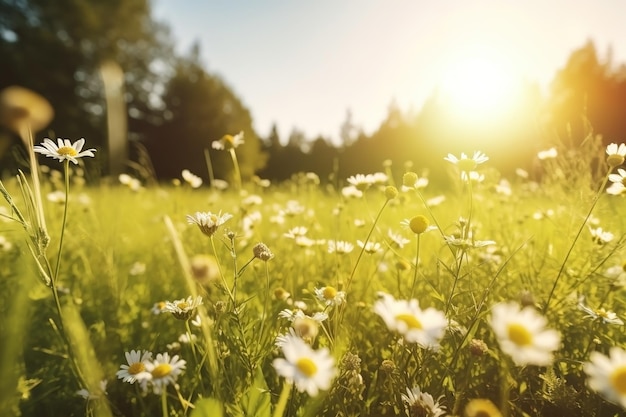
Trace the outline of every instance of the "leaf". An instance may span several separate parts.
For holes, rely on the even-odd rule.
[[[219,400],[212,398],[204,398],[197,401],[194,406],[195,407],[189,417],[224,417],[223,407]]]
[[[260,366],[258,366],[257,369],[255,379],[253,384],[243,398],[245,415],[251,417],[262,417],[271,415],[270,398],[270,392],[269,390]]]

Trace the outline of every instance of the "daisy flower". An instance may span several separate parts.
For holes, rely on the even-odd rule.
[[[62,161],[67,160],[77,164],[78,162],[78,158],[87,157],[94,157],[95,149],[82,150],[85,143],[84,137],[72,143],[69,139],[64,139],[58,138],[56,143],[49,138],[45,138],[43,143],[40,145],[32,147],[34,151],[49,157]]]
[[[363,192],[353,185],[343,187],[341,192],[344,197],[347,198],[360,198],[363,196]]]
[[[578,309],[586,313],[585,317],[594,320],[598,320],[605,324],[611,324],[622,325],[625,323],[619,318],[618,318],[615,312],[601,308],[597,309],[593,309],[589,307],[584,304],[584,297],[581,297],[578,303]]]
[[[163,311],[172,313],[177,319],[186,320],[190,318],[195,315],[195,311],[198,306],[202,305],[202,297],[198,296],[194,298],[190,296],[185,299],[176,300],[172,302],[166,300]]]
[[[475,151],[471,159],[465,153],[461,153],[460,159],[450,153],[443,159],[454,164],[458,166],[461,171],[467,172],[475,170],[479,164],[482,164],[490,159],[483,153],[479,151]]]
[[[294,383],[298,391],[302,392],[306,391],[311,396],[316,396],[320,390],[328,390],[336,373],[335,362],[331,356],[328,348],[323,348],[319,350],[315,351],[306,343],[300,338],[292,334],[285,336],[285,341],[281,348],[285,358],[276,358],[273,362],[273,366],[279,375]]]
[[[434,400],[432,395],[421,391],[420,386],[416,386],[412,389],[407,388],[407,393],[401,395],[402,399],[405,404],[406,412],[408,416],[420,416],[437,417],[445,415],[445,407],[440,405],[439,404],[439,400]]]
[[[610,242],[613,240],[614,236],[611,232],[605,231],[600,227],[596,228],[591,228],[589,229],[592,236],[592,241],[600,245],[602,245]]]
[[[391,331],[396,331],[401,334],[406,341],[410,343],[416,343],[422,347],[436,349],[439,347],[439,343],[445,332],[448,322],[443,312],[437,310],[431,307],[424,310],[420,309],[418,301],[414,299],[408,300],[396,300],[393,296],[381,292],[379,295],[382,298],[374,304],[373,310],[380,316]]]
[[[583,366],[583,370],[588,375],[587,384],[592,390],[597,392],[607,400],[613,403],[617,404],[626,410],[626,351],[618,347],[612,347],[609,352],[609,357],[597,351],[591,352],[589,360]]]
[[[623,164],[626,156],[626,144],[622,143],[618,145],[614,143],[612,143],[607,146],[606,150],[607,156],[607,163],[612,169]]]
[[[289,230],[288,232],[283,235],[284,236],[288,238],[295,239],[298,237],[304,236],[307,234],[308,230],[307,228],[302,226],[298,226]]]
[[[376,178],[371,174],[363,175],[365,174],[358,174],[351,176],[347,179],[348,183],[354,187],[361,192],[367,189],[376,182]]]
[[[116,372],[117,378],[122,380],[131,384],[138,380],[140,381],[150,377],[150,375],[146,369],[146,365],[152,358],[152,353],[148,351],[132,350],[129,352],[125,352],[127,363],[120,366],[120,370]]]
[[[186,365],[186,361],[181,359],[176,355],[170,358],[169,353],[158,353],[154,361],[148,361],[146,364],[146,369],[152,377],[142,382],[142,387],[146,393],[149,384],[152,388],[154,393],[158,395],[170,384],[174,384],[179,376],[184,370]]]
[[[228,150],[236,148],[244,143],[244,135],[243,131],[242,131],[235,135],[226,134],[219,140],[212,142],[212,148],[218,150]]]
[[[181,175],[184,181],[188,183],[192,188],[197,188],[201,186],[203,182],[202,178],[197,176],[189,171],[190,170],[186,169],[182,171]]]
[[[392,243],[399,248],[403,248],[407,244],[411,241],[400,234],[395,234],[392,230],[388,230],[388,236]]]
[[[546,150],[539,151],[537,154],[537,158],[541,160],[553,159],[557,157],[558,156],[558,152],[555,146],[551,148]]]
[[[381,251],[382,249],[381,244],[377,242],[373,242],[369,241],[366,243],[362,242],[361,240],[357,240],[357,245],[362,248],[363,248],[365,252],[369,254],[373,254]]]
[[[330,240],[328,243],[328,252],[332,254],[332,253],[343,254],[347,254],[353,251],[354,245],[348,242],[344,241],[340,241]]]
[[[196,212],[195,215],[187,215],[186,217],[189,224],[197,224],[200,229],[205,235],[209,236],[213,236],[220,226],[233,217],[230,213],[226,213],[222,216],[221,211],[217,214],[210,212]]]
[[[556,330],[544,329],[548,321],[531,307],[525,307],[521,309],[517,303],[501,303],[493,306],[490,324],[497,338],[502,351],[511,357],[516,365],[521,366],[527,365],[548,366],[553,362],[553,352],[559,348],[561,340],[560,334]]]
[[[346,298],[346,293],[343,291],[338,291],[335,287],[329,286],[324,286],[326,287],[317,288],[316,287],[314,291],[317,298],[321,301],[327,306],[338,306],[344,303]]]

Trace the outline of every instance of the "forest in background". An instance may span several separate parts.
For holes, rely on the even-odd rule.
[[[185,55],[176,54],[169,26],[152,18],[150,0],[58,0],[0,0],[0,90],[13,84],[35,90],[49,100],[55,111],[53,122],[36,137],[88,138],[90,146],[98,148],[102,156],[98,176],[114,176],[122,172],[153,176],[160,180],[177,179],[185,168],[208,180],[204,149],[227,133],[245,132],[245,142],[237,151],[242,176],[248,179],[255,175],[277,181],[288,179],[298,172],[316,172],[323,181],[382,170],[383,160],[393,161],[393,171],[404,172],[406,163],[412,164],[412,170],[429,174],[434,181],[444,178],[438,161],[448,153],[480,149],[492,157],[493,166],[506,175],[519,167],[534,173],[537,152],[556,143],[577,144],[590,133],[602,135],[606,143],[623,141],[626,136],[626,66],[612,62],[610,49],[601,55],[592,40],[574,50],[555,76],[546,95],[536,83],[526,82],[518,108],[505,119],[487,127],[452,118],[444,101],[436,90],[418,111],[408,112],[391,103],[386,117],[374,133],[365,134],[352,119],[348,108],[343,126],[337,126],[337,138],[311,137],[294,126],[287,137],[280,137],[278,125],[269,132],[256,132],[253,127],[253,115],[225,79],[208,71],[201,63],[201,47],[198,43]],[[129,140],[124,155],[108,155],[107,150],[107,89],[122,102],[124,140]],[[15,134],[7,129],[0,131],[0,175],[12,173],[23,164],[23,146]],[[216,178],[231,179],[232,165],[226,152],[211,152],[211,158]],[[148,156],[155,171],[133,172],[137,166],[126,159],[146,165]]]

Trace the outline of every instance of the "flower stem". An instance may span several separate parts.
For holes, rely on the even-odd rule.
[[[288,399],[291,391],[292,385],[290,382],[285,381],[278,401],[275,408],[274,412],[273,417],[282,417],[284,414]]]
[[[162,413],[162,417],[168,417],[167,398],[167,393],[165,389],[163,389],[161,397],[161,403]]]
[[[223,285],[229,296],[229,298],[234,308],[236,305],[234,296],[229,287],[226,281],[224,274],[222,270],[221,263],[219,260],[216,249],[213,237],[211,235],[210,240],[213,252],[219,271],[221,277],[223,282]]]
[[[235,173],[235,178],[237,190],[240,190],[242,186],[242,182],[241,175],[237,158],[236,153],[234,148],[233,147],[230,151],[231,159],[232,159]]]
[[[419,251],[420,253],[420,234],[418,234],[417,237],[417,245],[415,263],[415,270],[410,295],[410,299],[414,298],[413,297],[416,284],[418,275]]]

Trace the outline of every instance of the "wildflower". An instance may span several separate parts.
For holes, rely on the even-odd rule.
[[[279,317],[288,319],[289,321],[294,322],[297,318],[301,318],[308,317],[314,320],[319,323],[320,323],[328,319],[328,314],[321,312],[316,313],[312,316],[308,316],[300,309],[292,310],[288,309],[284,309],[279,313]]]
[[[621,182],[613,182],[606,190],[607,194],[614,195],[619,195],[625,192],[626,190],[626,186]]]
[[[551,148],[546,150],[539,151],[537,154],[538,159],[543,160],[556,158],[558,156],[558,152],[555,146]]]
[[[292,330],[294,334],[300,337],[308,343],[312,344],[319,332],[320,323],[314,319],[307,316],[295,318],[292,324]],[[281,345],[276,345],[282,348],[282,343]]]
[[[396,331],[402,335],[407,342],[412,343],[416,343],[422,347],[435,349],[438,348],[440,340],[443,336],[448,323],[445,316],[442,312],[431,307],[424,310],[420,309],[418,301],[414,299],[410,300],[396,300],[393,296],[383,293],[379,293],[380,299],[374,305],[373,310],[383,319],[389,330]]]
[[[295,239],[298,237],[305,236],[309,230],[305,227],[300,226],[291,229],[286,233],[282,236],[284,236],[288,238]]]
[[[509,181],[503,178],[499,182],[495,187],[496,194],[497,193],[507,197],[512,195],[512,190]]]
[[[403,248],[406,244],[410,243],[410,240],[399,234],[393,233],[390,229],[388,232],[388,236],[392,243],[399,248]]]
[[[318,299],[323,302],[327,306],[339,306],[345,302],[346,294],[344,291],[338,291],[335,287],[329,286],[319,288],[315,288],[314,292]]]
[[[356,186],[352,185],[345,187],[342,188],[342,195],[347,198],[360,198],[363,196],[363,192],[359,190]]]
[[[211,181],[211,186],[216,189],[219,190],[225,190],[229,187],[229,183],[227,181],[220,179],[213,179],[212,183]]]
[[[45,138],[43,143],[39,146],[34,146],[33,149],[36,152],[52,158],[57,159],[60,161],[68,160],[76,164],[78,163],[78,158],[87,157],[85,156],[94,157],[95,150],[94,148],[82,151],[85,141],[83,138],[76,141],[72,144],[70,140],[58,138],[56,145],[50,138]]]
[[[557,331],[545,328],[547,320],[536,312],[532,307],[525,307],[521,309],[517,303],[499,303],[492,308],[491,326],[495,333],[502,351],[511,357],[516,365],[521,366],[528,365],[549,366],[553,361],[553,352],[559,348],[561,337]]]
[[[202,297],[198,295],[195,299],[190,296],[185,299],[176,300],[172,302],[166,301],[163,311],[172,313],[177,319],[183,320],[187,320],[192,317],[195,313],[195,309],[202,304]]]
[[[253,247],[253,251],[254,257],[266,262],[274,257],[274,255],[268,247],[263,243],[258,243]]]
[[[435,401],[432,395],[421,391],[420,386],[416,386],[412,389],[407,388],[407,393],[402,395],[402,399],[405,404],[406,412],[409,417],[422,417],[420,416],[437,417],[445,415],[445,407],[440,405],[439,404],[439,399]]]
[[[184,344],[196,343],[197,339],[197,336],[194,334],[182,333],[178,338],[178,342]]]
[[[66,199],[66,193],[60,190],[56,190],[51,192],[47,194],[47,200],[55,204],[61,204],[65,203]]]
[[[244,143],[244,138],[243,140],[244,134],[242,130],[238,134],[234,135],[226,134],[219,140],[212,142],[212,148],[218,150],[230,150],[236,148]]]
[[[219,267],[214,256],[211,255],[197,254],[190,259],[190,272],[195,281],[202,285],[207,285],[215,281],[220,277],[219,272]]]
[[[605,231],[600,227],[596,228],[591,228],[589,229],[592,236],[592,241],[600,245],[602,245],[610,242],[613,240],[614,236],[611,232]]]
[[[611,279],[611,286],[614,287],[621,288],[626,287],[626,262],[621,265],[612,266],[606,270],[606,276]]]
[[[120,370],[116,372],[117,378],[122,380],[131,384],[139,380],[143,380],[150,377],[149,373],[146,370],[146,365],[152,358],[152,353],[148,351],[132,350],[129,352],[125,352],[127,363],[120,366]]]
[[[157,315],[162,313],[165,312],[166,302],[164,301],[160,301],[155,303],[151,309],[152,314]]]
[[[611,169],[612,169],[623,164],[626,156],[626,144],[622,143],[618,145],[614,143],[612,143],[607,146],[606,150],[607,156],[607,163]]]
[[[578,309],[586,313],[585,317],[590,318],[593,320],[598,320],[605,324],[611,324],[622,325],[625,323],[620,319],[618,318],[615,312],[601,308],[597,309],[593,309],[589,307],[584,304],[584,297],[581,297],[578,303]]]
[[[233,217],[230,213],[226,213],[222,216],[221,211],[217,214],[210,212],[196,212],[195,215],[187,215],[187,220],[189,224],[197,224],[202,232],[209,237],[213,236],[220,226]]]
[[[488,399],[471,399],[465,407],[464,413],[465,417],[502,417],[502,414],[496,406]]]
[[[53,108],[45,98],[38,94],[28,89],[17,86],[11,86],[4,89],[0,92],[0,122],[11,129],[19,135],[24,135],[24,128],[29,128],[34,132],[39,131],[46,127],[52,119],[54,114]]]
[[[381,251],[382,249],[381,244],[377,242],[373,242],[369,241],[365,243],[359,240],[357,240],[357,245],[362,248],[363,248],[365,252],[369,254],[373,254]]]
[[[274,296],[277,300],[281,300],[284,301],[288,299],[291,295],[290,293],[283,288],[281,287],[277,287],[279,288],[275,288],[273,292]]]
[[[181,175],[185,182],[186,182],[193,188],[197,188],[201,186],[203,182],[202,178],[197,176],[189,171],[189,170],[186,169],[182,171]]]
[[[133,191],[139,191],[142,187],[141,182],[137,179],[127,174],[122,173],[118,177],[119,182],[123,185],[125,185]]]
[[[273,365],[276,371],[279,375],[284,377],[289,381],[295,383],[296,388],[301,392],[305,391],[311,396],[316,396],[320,389],[325,390],[329,389],[336,372],[335,361],[330,355],[328,348],[323,348],[319,350],[315,351],[300,338],[292,334],[286,336],[286,340],[282,347],[285,358],[277,358],[273,361]]]
[[[443,159],[454,164],[457,165],[462,172],[467,172],[474,171],[478,165],[488,161],[489,158],[483,153],[479,151],[475,151],[472,157],[473,158],[469,158],[465,153],[461,153],[461,157],[457,158],[455,155],[449,154]]]
[[[430,226],[430,223],[427,217],[423,215],[418,215],[410,219],[404,219],[401,223],[404,227],[408,227],[412,232],[418,235],[422,234],[428,231],[435,229],[435,227]]]
[[[328,252],[332,254],[332,253],[343,254],[347,254],[353,251],[354,245],[348,242],[344,241],[340,241],[330,240],[328,243]]]
[[[243,199],[242,198],[241,204],[246,207],[255,206],[261,205],[263,202],[263,200],[261,196],[254,194],[252,194]]]
[[[83,399],[88,400],[93,400],[101,398],[103,394],[107,395],[106,389],[108,384],[108,380],[103,380],[99,381],[99,392],[95,393],[90,392],[86,389],[84,388],[77,391],[76,394],[77,395],[81,396]]]
[[[583,366],[583,370],[588,376],[587,383],[590,388],[597,392],[609,401],[618,405],[626,410],[626,351],[619,347],[613,346],[609,351],[609,357],[597,351],[591,352],[589,360]]]
[[[186,365],[186,361],[181,359],[176,355],[170,358],[169,353],[159,353],[154,361],[148,361],[145,366],[151,377],[150,379],[145,381],[142,385],[145,393],[147,385],[145,382],[148,382],[153,389],[154,394],[159,394],[170,384],[174,384],[179,375],[182,373]]]
[[[496,242],[491,240],[487,240],[483,241],[474,239],[472,234],[470,234],[469,238],[462,238],[454,235],[448,236],[444,236],[444,238],[448,244],[454,247],[459,248],[465,250],[472,248],[481,248],[487,246],[496,244]]]
[[[359,191],[363,192],[375,183],[375,177],[371,174],[364,175],[362,174],[358,174],[352,176],[347,179],[348,183],[355,187]]]
[[[385,195],[388,200],[391,200],[397,197],[398,195],[398,191],[396,187],[392,186],[387,186],[385,189]]]

